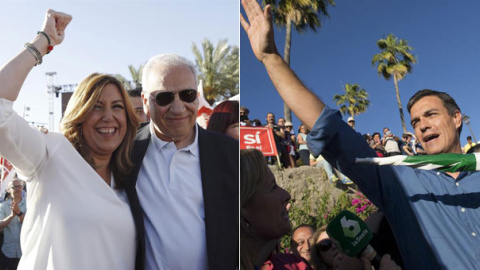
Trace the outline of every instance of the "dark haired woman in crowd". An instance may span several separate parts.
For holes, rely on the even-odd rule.
[[[212,112],[208,121],[207,130],[223,133],[238,140],[239,140],[239,102],[237,101],[226,100],[217,105]]]

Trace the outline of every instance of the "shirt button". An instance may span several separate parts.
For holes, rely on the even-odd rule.
[[[461,212],[465,212],[465,208],[461,208]]]
[[[454,184],[458,187],[459,185],[458,181],[457,183]]]
[[[472,232],[472,236],[474,236],[475,238],[476,234],[475,232],[474,232]]]

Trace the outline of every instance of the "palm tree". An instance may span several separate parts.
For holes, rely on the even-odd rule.
[[[290,66],[291,37],[292,23],[298,33],[303,33],[309,28],[315,32],[317,27],[321,27],[321,21],[319,16],[329,17],[327,10],[328,5],[335,6],[335,0],[279,0],[277,5],[277,0],[263,0],[264,5],[270,4],[272,8],[274,23],[281,27],[286,26],[286,35],[284,51],[284,60]],[[286,120],[292,122],[290,109],[284,102],[284,116]]]
[[[343,115],[347,114],[353,117],[361,113],[366,111],[370,103],[368,99],[368,94],[366,90],[361,88],[361,86],[357,84],[345,84],[344,90],[345,94],[342,95],[338,94],[334,95],[334,100],[339,107],[341,112]]]
[[[129,90],[133,89],[131,82],[124,77],[123,75],[119,74],[115,74],[114,76],[121,82],[125,89],[125,90]]]
[[[239,90],[239,48],[236,46],[229,46],[226,39],[219,40],[215,48],[213,45],[207,38],[202,41],[202,53],[194,42],[192,45],[192,51],[195,56],[195,62],[199,73],[198,78],[203,81],[203,87],[205,99],[211,104],[218,100],[226,99],[237,94]]]
[[[410,52],[414,49],[408,45],[408,41],[404,39],[398,40],[393,34],[389,34],[386,38],[377,41],[377,46],[383,51],[374,55],[372,59],[372,66],[378,65],[376,70],[381,78],[383,76],[387,81],[393,76],[397,100],[404,134],[406,132],[406,128],[403,111],[398,86],[398,81],[404,79],[407,73],[411,73],[412,68],[412,64],[416,63],[416,57]]]
[[[239,93],[239,77],[240,79],[239,72],[240,72],[239,67],[239,46],[233,46],[230,52],[227,56],[224,65],[220,68],[220,72],[224,79],[220,81],[220,89],[226,89],[224,96],[226,98],[232,97]]]
[[[142,86],[142,74],[144,65],[140,65],[138,69],[134,69],[136,68],[132,65],[130,65],[128,66],[133,83],[136,89],[137,88],[141,88]]]
[[[115,77],[122,82],[126,90],[140,88],[141,90],[142,84],[141,80],[142,78],[143,65],[140,65],[138,69],[136,69],[133,65],[129,65],[128,68],[129,68],[130,76],[132,77],[132,81],[127,80],[125,77],[119,74],[116,74]]]

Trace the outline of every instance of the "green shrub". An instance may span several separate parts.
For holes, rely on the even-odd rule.
[[[320,191],[312,179],[307,179],[308,187],[302,194],[301,199],[291,201],[291,206],[289,211],[289,215],[293,228],[302,224],[308,224],[315,228],[318,228],[332,221],[339,212],[343,210],[347,210],[354,213],[364,220],[371,214],[377,210],[377,207],[370,202],[360,191],[356,191],[352,194],[345,191],[335,198],[326,190]],[[287,252],[290,245],[290,234],[281,238],[281,246],[282,252]],[[315,202],[314,198],[321,198]],[[292,191],[287,189],[288,193]]]

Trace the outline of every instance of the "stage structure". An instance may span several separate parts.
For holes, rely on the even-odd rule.
[[[47,92],[49,95],[49,125],[48,129],[51,131],[54,131],[54,120],[55,122],[54,115],[54,99],[59,97],[60,94],[62,94],[62,117],[69,99],[74,91],[78,84],[72,84],[58,85],[57,80],[57,72],[47,72],[45,73],[47,80]]]

